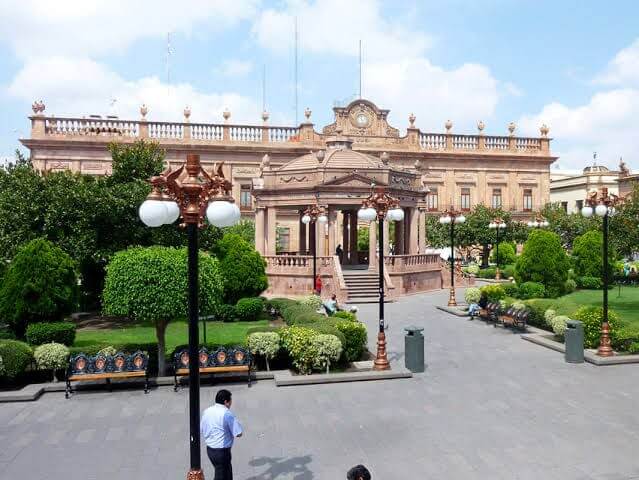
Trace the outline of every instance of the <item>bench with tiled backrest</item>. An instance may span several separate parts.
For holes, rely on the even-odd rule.
[[[241,373],[246,372],[248,379],[248,386],[251,386],[252,355],[248,349],[239,346],[231,348],[219,347],[211,351],[203,347],[199,348],[199,371],[201,375],[204,374],[228,373],[237,372]],[[186,347],[175,352],[174,357],[174,391],[178,391],[179,386],[178,377],[189,375],[189,352]]]
[[[483,320],[488,321],[496,322],[498,313],[501,305],[497,302],[487,304],[486,308],[480,308],[479,313],[479,318]]]
[[[127,354],[122,352],[118,352],[114,355],[110,355],[98,354],[94,356],[89,356],[81,353],[70,358],[66,374],[66,380],[65,397],[69,399],[69,394],[73,393],[70,382],[105,380],[111,392],[111,379],[134,378],[145,378],[144,390],[148,394],[148,355],[140,350],[132,354]]]
[[[527,309],[518,309],[511,307],[505,312],[499,316],[499,322],[505,327],[510,327],[517,328],[521,330],[526,330],[526,326],[530,313]]]

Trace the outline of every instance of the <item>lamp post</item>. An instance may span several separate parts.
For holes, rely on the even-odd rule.
[[[608,189],[603,187],[596,191],[590,193],[581,212],[584,217],[591,217],[593,213],[602,218],[603,240],[603,313],[601,328],[600,343],[597,351],[597,355],[605,357],[615,355],[611,346],[610,331],[608,320],[608,285],[609,281],[608,248],[608,224],[609,216],[615,212],[614,207],[619,201],[619,197],[613,194],[608,194]]]
[[[495,279],[500,281],[501,277],[501,273],[499,269],[499,246],[500,240],[499,242],[500,230],[506,229],[506,223],[499,217],[495,217],[490,223],[488,228],[496,230],[496,259],[497,265],[495,273]]]
[[[316,205],[312,205],[307,207],[302,216],[302,222],[306,225],[310,224],[312,229],[316,227],[316,222],[318,222],[322,225],[329,221],[323,208]],[[313,237],[312,253],[313,259],[313,276],[312,281],[313,291],[316,291],[315,285],[317,273],[316,264],[317,231],[315,230]]]
[[[358,212],[358,218],[363,221],[371,222],[378,219],[379,239],[378,271],[379,277],[379,328],[378,333],[376,358],[373,365],[374,370],[385,370],[390,369],[390,364],[387,357],[386,348],[384,310],[384,234],[383,222],[386,217],[390,221],[402,221],[404,218],[404,212],[399,206],[399,200],[386,193],[384,187],[378,187],[373,184],[371,193],[368,198],[363,201],[362,206]]]
[[[454,282],[455,272],[455,264],[454,241],[454,228],[455,224],[460,224],[464,223],[466,219],[462,212],[455,210],[452,206],[440,217],[439,222],[444,225],[450,225],[451,259],[451,282],[448,306],[457,306],[456,299]]]
[[[528,222],[527,221],[527,226],[531,228],[544,228],[549,226],[549,222],[539,213],[537,213],[534,219]]]
[[[214,165],[213,171],[209,174],[201,167],[199,154],[187,154],[186,164],[173,171],[170,167],[159,175],[151,178],[152,191],[140,207],[139,215],[143,223],[151,228],[175,222],[178,218],[182,218],[181,227],[186,227],[188,239],[188,300],[189,356],[189,412],[190,434],[190,469],[187,475],[188,480],[204,480],[200,455],[200,397],[198,349],[199,338],[198,325],[198,229],[204,226],[203,220],[205,215],[211,225],[225,227],[236,224],[240,217],[240,211],[230,195],[232,183],[225,179],[221,164]]]

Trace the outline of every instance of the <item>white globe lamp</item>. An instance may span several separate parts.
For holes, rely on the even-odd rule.
[[[593,211],[592,207],[588,206],[584,206],[581,210],[581,214],[585,217],[590,217],[593,215]]]
[[[206,211],[206,215],[209,223],[217,227],[227,227],[234,224],[235,212],[234,205],[227,201],[219,200],[210,202]]]
[[[175,222],[179,218],[180,214],[179,206],[176,202],[171,200],[172,201],[164,201],[165,206],[167,211],[167,218],[166,223],[171,224]]]
[[[358,218],[363,221],[370,222],[376,219],[377,213],[375,209],[371,207],[367,207],[365,208],[360,208],[358,211]]]
[[[455,222],[460,224],[464,223],[466,219],[464,215],[460,215],[459,217],[456,217]]]
[[[608,213],[608,209],[606,205],[600,204],[601,205],[597,205],[595,209],[595,212],[597,216],[603,217]]]
[[[447,215],[447,216],[440,217],[439,221],[440,221],[441,224],[450,224],[451,222],[451,217]]]
[[[169,214],[167,209],[166,202],[159,200],[145,200],[139,208],[139,217],[144,224],[150,227],[158,227],[168,222]]]
[[[328,221],[328,217],[326,215],[322,214],[318,216],[317,221],[320,223],[326,223]]]
[[[306,215],[303,215],[301,220],[302,222],[303,223],[307,225],[311,222],[311,218],[308,214],[304,214]]]

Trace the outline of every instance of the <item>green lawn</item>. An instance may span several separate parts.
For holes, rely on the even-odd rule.
[[[156,341],[156,334],[153,326],[131,324],[133,325],[122,328],[88,330],[84,329],[77,332],[76,339],[74,343],[74,347],[84,347],[98,343],[147,343]],[[206,323],[207,337],[207,343],[230,345],[246,345],[246,333],[249,328],[268,325],[268,320],[259,320],[252,322],[237,322],[227,323],[210,321]],[[188,343],[188,329],[186,321],[176,321],[169,324],[166,333],[166,351],[171,352],[176,346]],[[202,324],[200,321],[200,340],[203,341],[203,333]]]
[[[618,286],[608,291],[609,304],[609,308],[615,311],[619,316],[622,323],[627,325],[632,324],[639,325],[639,287],[627,286],[622,286],[620,291]],[[535,302],[543,302],[550,308],[556,310],[559,315],[565,315],[569,316],[582,306],[589,305],[602,306],[602,292],[595,290],[580,290],[556,299],[532,300]]]

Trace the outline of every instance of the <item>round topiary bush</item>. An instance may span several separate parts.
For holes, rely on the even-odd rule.
[[[248,346],[251,352],[255,355],[260,355],[265,358],[267,370],[270,370],[269,360],[276,356],[280,349],[280,336],[274,332],[260,332],[249,335],[248,340]]]
[[[514,283],[509,282],[507,283],[501,283],[500,285],[508,297],[513,297],[517,298],[519,294],[519,287]]]
[[[218,307],[216,315],[219,321],[228,322],[233,322],[239,320],[236,309],[234,305],[223,304]]]
[[[577,285],[576,281],[570,278],[568,278],[565,283],[565,293],[567,294],[571,293],[575,291],[577,287]]]
[[[590,230],[574,239],[572,251],[572,256],[574,260],[575,270],[576,277],[592,277],[601,278],[603,271],[603,233],[599,230]],[[615,256],[612,248],[609,248],[609,264],[610,268],[609,275],[612,276]]]
[[[48,343],[59,343],[68,346],[73,345],[76,334],[76,324],[68,322],[40,322],[31,324],[27,327],[26,336],[27,342],[32,345],[40,345]]]
[[[318,295],[307,295],[300,300],[300,304],[307,306],[312,309],[317,310],[321,307],[322,303],[321,297]]]
[[[342,320],[335,321],[335,327],[345,336],[344,352],[346,356],[346,360],[351,362],[360,360],[367,344],[367,330],[366,325],[358,321]]]
[[[601,325],[603,317],[603,307],[585,306],[580,308],[572,315],[573,319],[581,321],[584,327],[584,337],[585,348],[597,348],[599,344],[601,329]],[[614,311],[609,309],[608,312],[608,320],[611,340],[614,342],[619,326],[618,316]]]
[[[470,287],[465,290],[464,296],[466,303],[470,304],[472,303],[476,303],[480,300],[481,293],[480,289],[476,287]]]
[[[12,330],[19,338],[23,338],[29,323],[37,321],[59,321],[71,313],[76,306],[78,298],[78,287],[74,261],[62,250],[45,239],[35,239],[20,247],[4,275],[0,287],[0,318],[8,323]]]
[[[582,276],[577,278],[577,286],[582,289],[587,289],[598,290],[602,288],[603,284],[601,278],[598,277]]]
[[[535,282],[525,282],[519,286],[518,290],[519,298],[524,299],[539,298],[543,298],[545,295],[545,288],[543,284]]]
[[[253,298],[243,298],[239,300],[235,306],[235,311],[237,316],[240,321],[255,321],[258,317],[264,310],[264,304],[263,299],[259,297]]]
[[[506,296],[505,292],[502,286],[498,284],[494,284],[490,285],[486,285],[480,288],[480,292],[486,294],[489,302],[497,302],[502,299]]]
[[[516,256],[515,249],[512,243],[506,242],[499,242],[499,257],[497,257],[497,249],[495,248],[492,249],[490,257],[491,262],[495,263],[501,266],[509,264],[513,264],[516,260]]]
[[[561,338],[564,337],[567,326],[567,322],[571,318],[561,315],[552,317],[551,322],[552,329],[555,335]]]
[[[335,318],[341,318],[347,320],[353,321],[357,321],[357,318],[355,313],[350,311],[340,310],[336,312],[335,312],[332,317]]]
[[[479,272],[480,268],[479,265],[478,265],[474,263],[470,263],[466,268],[467,273],[471,275],[475,275],[476,276]]]
[[[556,311],[553,309],[547,309],[544,313],[544,320],[547,325],[552,328],[552,320],[556,315],[557,317]]]
[[[5,371],[5,376],[12,380],[24,373],[33,360],[33,352],[30,346],[26,343],[14,340],[2,340],[0,343],[0,357],[2,357]]]
[[[330,364],[338,361],[342,352],[342,344],[336,336],[332,335],[319,334],[311,339],[311,347],[314,351],[315,356],[313,362],[313,367],[319,369],[326,369],[327,373],[329,372]]]
[[[523,248],[522,254],[517,259],[515,269],[515,279],[519,285],[528,282],[536,282],[544,285],[547,296],[553,298],[563,293],[570,265],[569,259],[558,235],[549,231],[538,229],[531,232]]]
[[[37,347],[34,352],[34,358],[38,369],[45,370],[53,370],[53,379],[55,382],[55,370],[66,368],[69,356],[69,350],[65,345],[57,343],[48,343]]]
[[[282,341],[282,345],[288,353],[294,367],[302,374],[306,374],[311,372],[316,354],[312,340],[318,333],[310,328],[294,326],[281,329],[280,336]]]

